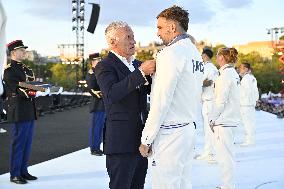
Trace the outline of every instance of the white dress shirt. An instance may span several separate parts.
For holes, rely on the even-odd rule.
[[[178,41],[175,43],[162,49],[157,55],[156,64],[156,72],[152,79],[152,87],[150,99],[150,111],[143,132],[142,131],[141,143],[145,145],[151,145],[162,126],[163,127],[170,125],[177,125],[195,122],[197,119],[198,106],[201,100],[202,82],[204,68],[201,56],[196,47],[192,43],[189,38],[186,38]]]
[[[134,60],[134,56],[131,56],[130,61],[129,63],[128,60],[124,57],[120,56],[120,55],[113,51],[110,51],[118,57],[116,58],[119,58],[128,69],[132,72],[136,69],[135,68],[132,63],[135,59]]]
[[[124,57],[120,56],[120,55],[113,51],[110,51],[117,56],[130,71],[131,72],[132,72],[136,69],[135,68],[133,64],[134,59],[135,60],[134,56],[131,56],[130,61],[129,63],[128,60]],[[146,78],[145,73],[139,68],[140,71],[144,78],[146,82],[144,85],[148,85],[149,84],[147,79]]]

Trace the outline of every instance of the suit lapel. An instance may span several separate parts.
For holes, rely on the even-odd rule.
[[[131,73],[127,66],[114,54],[111,52],[109,52],[108,57],[114,60],[114,66],[120,70],[124,75],[127,75]]]

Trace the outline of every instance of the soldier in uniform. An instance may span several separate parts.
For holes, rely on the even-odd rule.
[[[100,60],[100,56],[99,53],[89,54],[89,59],[91,63],[91,68],[88,73],[86,77],[87,86],[88,90],[92,96],[90,107],[90,112],[92,115],[92,121],[89,133],[89,140],[91,153],[92,155],[101,156],[102,156],[104,151],[100,150],[100,145],[102,141],[102,137],[103,129],[105,122],[105,114],[104,105],[101,92],[95,76],[94,71],[95,67]]]
[[[28,163],[30,156],[32,141],[34,126],[34,121],[36,118],[36,111],[35,106],[34,99],[36,95],[36,91],[30,90],[23,88],[19,87],[19,82],[27,82],[34,81],[35,79],[33,71],[31,69],[21,62],[25,59],[26,51],[27,46],[24,46],[22,40],[17,40],[8,44],[7,47],[11,56],[11,63],[5,68],[4,73],[5,93],[8,106],[8,110],[7,114],[8,118],[8,121],[12,123],[12,137],[10,157],[10,181],[19,184],[26,184],[28,180],[36,180],[37,177],[30,175],[28,171]]]

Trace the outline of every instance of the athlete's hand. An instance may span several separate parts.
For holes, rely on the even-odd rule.
[[[149,75],[154,73],[156,70],[156,61],[154,60],[147,60],[141,64],[140,69],[146,74],[144,75]]]
[[[144,157],[149,157],[151,154],[151,148],[145,145],[141,144],[139,148],[140,154]]]
[[[203,82],[203,87],[208,87],[212,85],[213,83],[213,81],[212,80],[208,80],[207,77]]]

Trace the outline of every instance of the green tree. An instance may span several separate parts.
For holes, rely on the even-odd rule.
[[[280,66],[281,66],[277,55],[274,55],[271,60],[266,58],[261,57],[259,53],[255,52],[252,52],[248,54],[244,54],[240,53],[238,57],[238,62],[236,66],[239,67],[240,64],[246,62],[251,64],[254,76],[255,76],[258,82],[258,86],[260,90],[262,93],[266,93],[270,91],[274,93],[276,93],[280,92],[281,88],[281,81]]]
[[[59,64],[55,64],[55,65],[51,67],[52,77],[50,78],[50,82],[55,85],[63,86],[67,90],[76,88],[77,84],[77,79],[80,78],[81,78],[81,73],[78,65],[73,65]],[[77,71],[77,75],[76,77],[76,73]]]
[[[137,59],[143,62],[146,60],[154,59],[153,58],[153,52],[151,51],[145,51],[144,50],[137,52],[136,57],[136,59]]]

